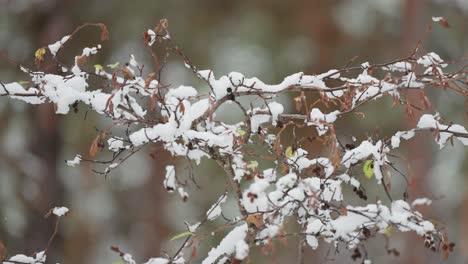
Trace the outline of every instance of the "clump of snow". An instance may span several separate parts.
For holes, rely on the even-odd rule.
[[[188,99],[188,98],[197,96],[197,92],[194,87],[188,86],[180,86],[177,88],[171,89],[167,92],[165,96],[166,100],[171,97],[174,97],[178,99]]]
[[[360,145],[353,149],[349,150],[346,151],[342,158],[342,163],[345,167],[349,168],[352,165],[370,156],[371,155],[375,157],[380,157],[381,155],[380,151],[381,149],[382,143],[383,142],[379,141],[375,144],[373,144],[369,141],[363,141]]]
[[[415,199],[412,203],[411,206],[413,207],[421,205],[430,205],[432,204],[432,200],[431,200],[427,198],[417,198],[419,199]]]
[[[69,211],[70,210],[66,207],[56,207],[52,209],[52,213],[57,216],[60,217],[68,213]]]
[[[434,225],[430,222],[422,219],[419,213],[411,211],[410,206],[405,202],[401,200],[392,202],[390,209],[379,202],[376,204],[372,204],[362,207],[347,206],[347,214],[339,216],[335,219],[324,222],[318,219],[310,219],[307,226],[307,233],[314,234],[320,234],[325,240],[329,242],[338,240],[347,241],[349,247],[354,248],[360,242],[359,235],[361,229],[366,228],[371,229],[377,227],[380,232],[384,232],[389,225],[395,225],[401,232],[413,231],[420,235],[435,231]],[[318,244],[317,238],[312,235],[307,235],[307,242],[312,248],[316,248]]]
[[[259,127],[263,124],[268,122],[270,119],[271,116],[268,112],[267,114],[267,109],[259,108],[254,108],[251,112],[250,109],[247,113],[252,117],[250,117],[251,127],[252,131],[257,131]]]
[[[70,35],[66,36],[65,36],[60,40],[52,44],[48,45],[48,47],[52,55],[55,57],[57,53],[64,44],[66,42],[70,39]]]
[[[276,126],[277,120],[278,120],[278,116],[283,113],[284,109],[283,105],[279,103],[275,102],[272,102],[268,104],[268,108],[269,108],[272,115],[272,125],[275,126]]]
[[[459,133],[464,134],[468,134],[468,131],[463,126],[456,124],[452,124],[448,126],[440,123],[439,120],[439,116],[437,113],[436,115],[424,114],[420,119],[417,125],[417,128],[424,129],[437,129],[439,134],[436,140],[441,150],[444,147],[446,143],[452,136],[456,138],[464,144],[464,145],[468,146],[468,138],[460,136],[455,136]]]
[[[82,56],[84,56],[89,57],[89,56],[97,54],[100,49],[101,49],[101,45],[99,45],[95,47],[88,47],[84,48],[82,52]]]
[[[123,138],[117,137],[112,137],[107,140],[108,145],[108,149],[112,151],[113,152],[117,152],[123,149],[127,149],[126,148],[124,145],[124,143]]]
[[[437,54],[433,52],[432,52],[420,57],[417,61],[417,63],[422,65],[425,67],[429,67],[435,64],[443,68],[447,66],[447,65],[441,57]]]
[[[411,139],[415,134],[414,130],[411,130],[407,131],[398,131],[393,137],[392,135],[391,142],[392,148],[398,148],[400,144],[400,139],[402,138],[406,140]]]
[[[417,77],[415,73],[413,72],[409,72],[408,74],[402,77],[402,82],[401,86],[407,88],[420,88],[424,86],[425,85],[421,82],[417,81]]]
[[[330,70],[325,73],[323,73],[317,76],[320,79],[329,78],[333,79],[337,79],[340,78],[340,73],[339,71],[335,69],[332,69]]]
[[[173,165],[170,165],[166,166],[166,173],[164,183],[164,188],[170,192],[174,192],[172,191],[176,190],[177,186],[175,167]]]
[[[400,61],[402,62],[398,62],[391,64],[390,64],[384,67],[385,70],[391,71],[404,72],[411,71],[412,67],[412,65],[411,63],[404,61]]]
[[[41,264],[46,262],[46,253],[45,251],[41,251],[41,252],[36,253],[35,257],[30,257],[22,254],[18,254],[14,256],[10,257],[8,261],[4,261],[1,263],[8,264],[15,264],[19,263],[30,264]]]
[[[43,96],[39,96],[40,92],[38,89],[34,88],[29,88],[27,91],[23,86],[16,82],[12,83],[11,83],[0,85],[0,95],[10,95],[10,97],[16,99],[21,100],[27,103],[34,104],[40,104],[44,103],[47,99]],[[15,94],[28,95],[26,96],[15,96]],[[29,96],[31,95],[39,95],[37,96]]]
[[[150,38],[148,42],[148,45],[151,46],[155,43],[156,39],[156,34],[153,30],[149,29],[147,30],[147,34],[149,37]]]
[[[357,147],[346,151],[342,158],[341,164],[348,168],[362,160],[366,159],[370,156],[374,162],[373,164],[374,168],[374,172],[375,178],[379,184],[381,182],[383,177],[381,168],[388,160],[385,153],[389,152],[389,148],[383,144],[384,143],[380,140],[374,144],[369,141],[364,141]]]
[[[152,258],[150,259],[146,262],[143,264],[169,264],[169,260],[165,258]]]
[[[127,264],[136,264],[136,262],[133,258],[131,254],[125,253],[124,253],[122,257],[122,258],[126,263]]]
[[[313,108],[310,113],[310,121],[308,125],[315,125],[318,133],[319,135],[320,136],[324,134],[328,131],[328,124],[330,124],[336,121],[340,113],[341,112],[337,110],[327,114],[322,113],[320,109],[316,108]]]
[[[243,260],[248,257],[249,251],[249,247],[247,243],[243,240],[239,240],[236,245],[235,252],[235,258],[238,260]]]
[[[68,160],[66,161],[67,165],[73,167],[80,164],[82,159],[82,156],[80,155],[76,155],[74,159],[72,160]]]
[[[245,239],[248,229],[247,224],[243,224],[236,227],[224,237],[220,243],[217,247],[210,250],[207,257],[202,261],[202,264],[214,264],[217,260],[219,261],[215,263],[225,263],[228,258],[223,256],[224,254],[228,256],[235,253],[237,244]]]

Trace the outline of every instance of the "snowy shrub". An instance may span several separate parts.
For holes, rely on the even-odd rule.
[[[1,83],[0,94],[31,104],[53,103],[57,114],[66,115],[81,104],[112,121],[112,126],[101,131],[90,146],[89,153],[82,153],[66,162],[73,167],[85,162],[95,163],[100,174],[107,175],[120,167],[135,153],[150,145],[159,144],[174,157],[184,157],[194,164],[200,164],[205,159],[212,159],[223,168],[229,189],[219,197],[212,197],[213,205],[199,222],[187,224],[187,230],[173,238],[184,242],[175,253],[148,260],[146,264],[167,263],[184,263],[194,257],[184,251],[196,246],[192,239],[204,240],[198,233],[202,226],[220,217],[226,200],[235,199],[239,213],[234,219],[225,219],[222,229],[228,232],[218,245],[211,245],[209,252],[197,252],[203,263],[240,263],[249,259],[249,252],[260,247],[266,254],[271,250],[273,241],[285,239],[292,236],[301,238],[299,246],[315,249],[324,243],[343,246],[353,252],[352,257],[369,263],[367,253],[361,252],[362,242],[376,236],[388,236],[390,231],[414,232],[421,237],[421,243],[446,255],[453,249],[442,224],[427,220],[415,207],[430,204],[430,200],[409,198],[408,194],[397,197],[390,196],[391,176],[399,173],[394,161],[398,157],[391,154],[408,140],[421,134],[431,134],[441,149],[449,143],[468,145],[468,132],[464,126],[447,121],[437,112],[423,115],[415,127],[405,131],[394,131],[391,137],[371,136],[359,142],[354,136],[341,134],[334,126],[344,116],[359,115],[360,108],[377,100],[392,100],[394,108],[403,107],[410,116],[414,106],[407,100],[408,90],[417,91],[424,106],[429,105],[425,92],[428,88],[465,97],[468,93],[467,84],[466,58],[455,62],[446,61],[434,53],[420,54],[419,45],[406,57],[386,63],[374,64],[367,62],[314,75],[299,72],[286,77],[278,84],[267,84],[255,77],[249,77],[235,71],[220,77],[212,70],[200,70],[174,43],[165,19],[157,27],[144,32],[144,42],[154,63],[154,68],[144,67],[132,54],[127,62],[105,66],[87,64],[88,58],[98,53],[104,46],[85,47],[75,58],[73,65],[67,66],[59,61],[58,54],[72,41],[76,32],[36,51],[36,63],[39,67],[48,57],[60,66],[61,73],[51,73],[20,67],[30,78],[29,84],[15,82]],[[165,56],[169,54],[179,55],[187,69],[203,82],[205,87],[182,86],[172,87],[160,81]],[[177,167],[170,165],[166,167],[166,178],[162,183],[169,192],[181,196],[183,201],[190,202],[190,194],[176,172]],[[390,202],[370,201],[361,182],[364,176],[372,180]],[[237,123],[228,123],[216,117],[221,105],[240,110],[244,120]],[[46,250],[32,256],[16,255],[3,263],[45,263]],[[123,252],[118,247],[111,247],[127,263],[136,263],[130,254]],[[279,94],[290,96],[292,109],[278,101]],[[283,144],[285,131],[293,131],[292,145]],[[296,131],[314,129],[309,138],[296,137]],[[103,161],[96,158],[103,150],[112,153],[112,159]],[[318,154],[307,151],[307,144],[320,145],[322,150]],[[65,208],[53,208],[50,213],[61,217],[69,211]],[[85,24],[101,27],[103,41],[109,36],[103,24]],[[104,85],[97,88],[88,84],[91,79],[101,80]],[[300,231],[288,230],[286,223],[296,222]],[[348,196],[362,200],[363,206],[352,205]],[[153,48],[158,45],[165,48],[165,54],[158,54]],[[320,95],[320,100],[312,104],[308,98],[312,95]],[[265,150],[260,155],[256,148]],[[194,176],[191,183],[197,184]]]

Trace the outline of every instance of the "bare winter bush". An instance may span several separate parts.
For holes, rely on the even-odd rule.
[[[1,83],[0,94],[32,104],[54,103],[57,114],[66,114],[82,105],[112,120],[112,126],[99,131],[88,152],[66,162],[73,167],[83,162],[96,163],[96,172],[106,176],[137,152],[150,145],[159,146],[149,155],[156,160],[162,147],[174,157],[184,157],[191,165],[198,165],[205,158],[214,160],[224,171],[228,188],[212,199],[213,205],[199,222],[186,224],[187,230],[173,238],[181,241],[180,249],[161,257],[148,260],[146,264],[183,263],[196,258],[204,263],[240,263],[249,259],[249,251],[260,247],[267,255],[272,249],[273,241],[299,237],[299,263],[303,263],[303,247],[316,249],[321,242],[350,249],[353,260],[371,263],[362,242],[376,236],[387,236],[391,230],[416,232],[425,246],[446,256],[453,250],[454,244],[449,241],[442,224],[429,221],[416,210],[417,206],[431,204],[427,198],[416,199],[407,192],[401,197],[393,197],[390,192],[392,177],[409,184],[407,178],[394,163],[400,157],[392,153],[406,141],[421,134],[431,134],[441,149],[448,143],[468,145],[468,132],[464,127],[446,120],[438,113],[424,114],[414,128],[406,131],[393,131],[390,138],[375,134],[360,142],[355,137],[343,134],[333,126],[343,117],[351,115],[366,118],[360,107],[378,100],[392,100],[394,108],[403,107],[410,118],[415,108],[429,109],[430,102],[424,90],[433,89],[463,97],[468,95],[466,57],[456,61],[445,61],[434,53],[420,54],[420,44],[406,57],[379,64],[363,63],[355,66],[352,60],[344,67],[316,75],[298,73],[288,76],[279,84],[269,85],[254,77],[235,72],[217,78],[213,70],[199,70],[172,40],[166,20],[161,20],[158,26],[145,32],[143,41],[154,63],[153,68],[142,66],[132,54],[126,64],[88,66],[87,59],[100,51],[101,45],[84,48],[70,67],[62,63],[58,55],[83,26],[100,26],[102,41],[109,37],[104,24],[85,24],[55,43],[37,50],[35,55],[37,70],[20,67],[31,79],[26,83]],[[188,86],[172,87],[162,82],[161,78],[167,58],[173,54],[181,57],[186,67],[202,80],[207,91]],[[196,175],[192,171],[186,180],[177,176],[175,165],[166,166],[165,188],[170,192],[178,194],[184,202],[191,202],[187,185],[198,186]],[[358,198],[368,202],[368,197],[360,182],[363,176],[373,178],[391,204],[371,200],[364,206],[353,206],[343,194],[343,189],[350,188]],[[226,221],[213,232],[230,230],[221,242],[206,253],[190,254],[206,236],[200,229],[220,216]],[[244,121],[230,124],[216,117],[217,111],[222,105],[242,111]],[[7,258],[3,263],[45,263],[46,249],[34,256],[16,255]],[[224,216],[222,207],[227,199],[235,199],[239,214],[230,220]],[[39,70],[50,59],[62,72],[54,74]],[[279,93],[290,96],[294,109],[289,110],[277,100]],[[131,255],[113,247],[125,263],[135,263]],[[103,150],[113,153],[110,161],[96,158]],[[99,79],[103,85],[98,89],[89,86],[90,79]],[[67,212],[67,208],[55,208],[50,212],[60,217]],[[293,135],[292,144],[284,144],[286,131]],[[286,223],[297,222],[298,230],[288,230]],[[318,154],[306,151],[312,146],[321,146]],[[408,99],[408,95],[418,93],[419,102]],[[314,129],[308,136],[296,136],[299,132]],[[432,18],[436,22],[449,26],[443,18]],[[387,253],[398,255],[398,251],[389,248]],[[311,95],[320,95],[317,101],[310,100]]]

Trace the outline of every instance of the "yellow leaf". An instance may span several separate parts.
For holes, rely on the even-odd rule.
[[[20,85],[28,84],[30,82],[28,81],[18,81],[17,83]]]
[[[240,128],[239,127],[236,131],[242,136],[245,136],[246,132]]]
[[[294,153],[291,146],[288,146],[286,149],[285,153],[286,157],[291,158],[295,157],[294,156]]]
[[[366,178],[370,179],[373,175],[374,173],[374,169],[373,160],[366,160],[363,167],[363,171]]]
[[[183,232],[174,236],[169,240],[172,241],[188,236],[192,235],[193,233],[189,231],[185,231],[187,232]]]
[[[114,69],[118,67],[119,63],[120,62],[117,62],[113,64],[108,64],[107,66],[112,69]]]
[[[43,46],[42,48],[37,49],[35,53],[35,60],[36,64],[37,64],[44,60],[44,56],[46,52],[46,50]]]
[[[41,58],[42,59],[46,52],[46,50],[43,46],[42,48],[37,49],[35,53],[35,57],[37,58]]]
[[[104,70],[103,66],[99,64],[95,64],[94,67],[98,72],[103,71],[104,71]]]
[[[258,167],[258,162],[256,161],[250,161],[250,162],[247,166],[247,168],[252,169],[256,169],[254,168]]]
[[[392,228],[392,227],[390,224],[387,228],[385,228],[384,233],[388,238],[390,236],[390,232]]]

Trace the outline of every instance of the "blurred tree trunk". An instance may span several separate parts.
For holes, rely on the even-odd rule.
[[[336,50],[339,46],[343,32],[337,26],[333,18],[333,11],[338,1],[328,0],[326,1],[298,1],[289,13],[293,15],[295,27],[299,27],[301,32],[305,32],[309,36],[310,42],[314,44],[310,48],[318,50],[310,50],[309,54],[318,54],[318,61],[309,58],[304,71],[312,73],[320,73],[328,70],[336,65]],[[313,250],[305,244],[304,249],[305,249],[303,258],[307,261],[304,263],[313,263],[323,261],[324,257],[327,253],[328,247],[320,247],[320,250]],[[314,146],[306,150],[312,153],[319,153],[323,150],[324,146],[320,144],[313,144]],[[308,135],[314,135],[317,133],[315,127],[311,127],[302,132]],[[318,95],[312,96],[309,95],[308,104],[312,104],[318,97]],[[292,253],[299,254],[299,249]]]
[[[408,156],[407,163],[411,165],[408,169],[412,184],[409,187],[410,200],[427,195],[431,193],[428,186],[429,179],[427,177],[431,167],[430,164],[432,159],[431,146],[427,141],[427,137],[421,136],[417,136],[408,142]],[[427,20],[425,15],[427,10],[427,0],[409,0],[405,1],[403,38],[402,53],[406,54],[415,48],[417,43],[423,36],[426,29],[426,24]],[[405,239],[406,248],[411,248],[407,253],[411,252],[411,254],[403,254],[407,257],[405,263],[429,263],[432,254],[427,252],[427,250],[423,245],[423,241],[418,237],[411,236],[415,239]],[[410,129],[414,128],[417,124],[420,118],[425,112],[412,108],[413,115],[406,118],[406,127]],[[424,108],[421,99],[419,91],[415,90],[408,92],[407,99],[410,103],[419,107]]]
[[[52,207],[64,205],[64,187],[58,174],[57,165],[61,148],[60,118],[55,113],[53,104],[36,106],[28,106],[28,112],[31,129],[29,133],[30,151],[35,157],[39,159],[40,167],[35,173],[34,177],[38,178],[38,195],[31,202],[30,208],[34,211],[27,217],[28,221],[25,233],[26,252],[35,252],[44,249],[47,245],[49,239],[53,232],[55,221],[54,217],[47,219],[42,218]],[[32,21],[31,25],[36,25],[31,30],[30,34],[33,38],[34,46],[39,47],[54,42],[58,35],[65,31],[67,18],[61,15],[61,10],[66,7],[67,0],[56,1],[50,1],[48,8],[46,12],[33,12]],[[54,240],[52,247],[49,251],[48,261],[54,262],[61,257],[56,255],[63,251],[58,248],[63,247],[63,240],[59,234]]]
[[[140,212],[141,214],[145,214],[144,218],[147,225],[152,227],[144,238],[145,242],[144,243],[145,247],[142,255],[147,259],[151,257],[159,256],[163,255],[161,251],[164,245],[163,242],[166,241],[169,234],[169,226],[167,222],[171,216],[167,215],[168,194],[164,187],[163,183],[165,176],[165,167],[168,163],[171,157],[167,151],[161,150],[158,153],[156,160],[152,160],[150,166],[151,170],[148,184],[145,185],[145,192],[149,195],[149,199],[147,199],[145,205]]]

